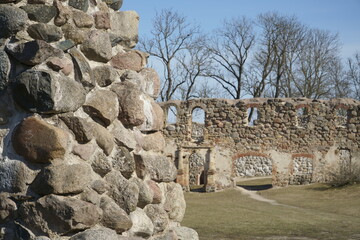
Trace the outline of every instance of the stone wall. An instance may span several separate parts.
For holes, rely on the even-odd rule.
[[[118,11],[122,4],[122,0],[103,1],[99,0],[0,0],[0,239],[12,240],[23,239],[101,239],[105,240],[126,239],[197,239],[197,232],[179,225],[185,213],[185,202],[181,186],[175,182],[177,170],[173,162],[169,161],[164,154],[165,140],[161,131],[163,127],[163,110],[154,100],[158,96],[160,83],[158,75],[153,69],[145,68],[147,54],[132,49],[137,44],[139,15],[133,11]]]
[[[168,126],[165,119],[163,132],[167,143],[166,149],[168,153],[183,151],[187,148],[205,146],[211,149],[210,164],[210,170],[213,181],[206,181],[216,189],[233,186],[236,180],[242,177],[272,175],[274,185],[301,184],[317,181],[327,181],[327,171],[334,167],[339,162],[344,151],[348,151],[350,160],[356,162],[360,161],[360,102],[352,99],[314,100],[304,98],[292,99],[259,99],[230,100],[224,99],[197,99],[186,101],[171,101],[161,104],[166,116],[169,107],[176,107],[177,121]],[[198,107],[204,110],[206,115],[203,130],[204,139],[200,141],[194,137],[192,131],[194,123],[199,130],[196,122],[192,123],[192,111]],[[187,179],[187,172],[181,171],[181,178],[178,174],[178,180],[183,186],[188,184]],[[188,164],[188,158],[178,160],[174,158],[174,161],[183,161],[180,167]]]

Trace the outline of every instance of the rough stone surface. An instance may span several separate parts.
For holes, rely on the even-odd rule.
[[[57,26],[61,26],[68,22],[72,15],[72,11],[68,8],[62,5],[63,4],[59,1],[61,0],[54,0],[54,6],[57,10],[57,13],[54,20],[54,24]]]
[[[54,18],[57,12],[55,7],[42,4],[30,4],[32,5],[27,5],[22,7],[23,10],[28,14],[28,18],[31,20],[38,22],[44,23],[48,23],[50,20]]]
[[[0,5],[0,38],[6,38],[16,34],[19,31],[24,29],[26,24],[27,19],[27,15],[25,11],[16,7],[5,5]]]
[[[153,193],[148,185],[143,181],[135,177],[134,177],[129,180],[133,182],[138,186],[139,190],[139,198],[137,206],[140,208],[144,208],[147,205],[151,203],[152,203],[153,197]]]
[[[81,49],[84,54],[88,59],[100,62],[104,62],[105,63],[109,61],[111,59],[112,55],[112,50],[110,41],[109,36],[106,31],[100,30],[93,30],[90,34],[87,40],[82,43]]]
[[[86,12],[88,10],[89,6],[89,0],[69,0],[69,6],[70,6],[83,11]]]
[[[79,29],[71,23],[67,22],[66,24],[61,25],[62,30],[66,39],[71,40],[76,44],[80,44],[84,42],[87,38],[87,33],[89,32],[83,29]]]
[[[43,169],[30,187],[37,193],[42,195],[53,194],[63,195],[64,194],[74,194],[78,193],[83,192],[86,186],[90,183],[91,179],[91,169],[89,165],[85,164],[53,164]]]
[[[53,160],[57,158],[63,158],[65,154],[67,148],[68,142],[68,134],[63,130],[59,128],[53,126],[47,123],[43,120],[37,117],[30,117],[23,120],[16,128],[13,135],[12,139],[14,148],[17,153],[21,155],[26,159],[32,162],[37,163],[48,163]]]
[[[118,79],[119,79],[119,76],[116,70],[115,70],[111,67],[106,65],[104,66],[100,66],[93,69],[93,75],[96,82],[100,87],[106,87],[110,85]]]
[[[113,128],[111,131],[111,132],[114,137],[117,144],[118,145],[120,146],[124,146],[129,149],[133,149],[132,150],[136,148],[138,144],[134,134],[133,131],[129,130],[130,129],[125,128],[121,122],[117,120],[116,119],[113,123]]]
[[[49,236],[51,237],[55,234],[65,234],[72,231],[88,229],[98,223],[101,219],[102,210],[91,203],[89,203],[69,197],[53,195],[48,195],[39,199],[35,202],[25,202],[20,208],[20,213],[23,218],[26,227],[36,234]]]
[[[120,9],[123,3],[123,0],[108,0],[106,1],[105,1],[108,6],[114,10],[115,10],[115,11]]]
[[[134,11],[123,11],[119,12],[115,12],[111,13],[110,17],[112,29],[112,45],[120,44],[124,46],[129,48],[133,48],[136,44],[138,41],[138,32],[139,18],[138,14]]]
[[[139,190],[138,186],[134,183],[127,180],[122,176],[120,172],[116,171],[111,172],[105,176],[105,180],[109,183],[109,196],[112,197],[119,206],[128,213],[129,213],[136,210],[136,207],[138,202]]]
[[[71,131],[74,134],[75,138],[78,143],[83,144],[90,142],[93,138],[93,132],[91,126],[85,119],[78,117],[77,117],[72,114],[64,114],[60,116],[60,117]]]
[[[155,99],[159,96],[161,88],[160,78],[158,74],[154,69],[149,68],[145,68],[140,71],[140,73],[143,77],[144,75],[145,82],[144,86],[144,91],[150,96]]]
[[[91,125],[90,125],[92,129],[94,138],[95,138],[96,142],[106,155],[110,155],[115,146],[114,137],[108,132],[106,128],[105,128],[99,124],[95,123],[91,123]]]
[[[29,184],[33,179],[30,169],[22,162],[18,161],[6,161],[4,162],[0,162],[0,192],[7,192],[12,193],[25,192],[27,189],[27,184]]]
[[[49,113],[62,113],[77,110],[85,101],[85,91],[80,84],[71,79],[64,76],[55,75],[55,72],[47,71],[28,70],[19,75],[16,79],[13,89],[16,102],[25,109],[32,112]]]
[[[39,40],[43,40],[49,43],[51,42],[55,42],[59,40],[63,37],[63,34],[61,28],[55,26],[42,23],[37,23],[39,24],[34,24],[29,26],[27,29],[29,36],[35,39]]]
[[[145,119],[144,123],[140,126],[140,130],[143,132],[151,132],[158,131],[163,128],[164,118],[164,113],[162,109],[154,100],[150,98],[146,100],[148,101],[144,101],[144,105]]]
[[[90,28],[94,25],[94,21],[93,17],[89,15],[82,11],[78,10],[74,9],[76,10],[73,10],[73,20],[75,24],[78,28]]]
[[[125,53],[119,53],[112,58],[110,62],[111,65],[116,68],[122,70],[128,69],[129,70],[133,70],[138,72],[142,70],[142,69],[146,63],[146,57],[140,52],[135,50]]]
[[[178,227],[171,229],[174,230],[178,238],[178,240],[198,240],[199,238],[198,233],[194,230],[190,228],[186,227]]]
[[[130,213],[130,217],[133,223],[132,227],[129,231],[132,236],[137,236],[147,238],[153,234],[154,232],[154,226],[151,220],[142,209],[138,208],[136,210]]]
[[[101,221],[101,222],[104,226],[114,230],[119,234],[125,231],[130,229],[133,225],[131,220],[127,213],[122,209],[110,198],[106,196],[105,196],[101,198],[100,208],[103,210],[103,217]]]
[[[144,136],[143,141],[142,148],[146,151],[162,152],[164,150],[165,146],[165,139],[162,133],[160,132],[154,132],[156,133],[151,133]]]
[[[57,56],[59,57],[63,55],[62,51],[53,47],[44,41],[42,40],[37,40],[24,43],[16,43],[12,44],[10,43],[6,45],[6,51],[16,59],[20,62],[31,66],[36,65],[43,62],[47,59],[52,56]]]
[[[92,70],[89,63],[88,62],[84,56],[75,48],[70,48],[69,52],[73,60],[74,65],[75,79],[75,80],[79,82],[89,91],[94,88],[95,84],[96,84],[94,79]]]
[[[115,170],[120,171],[123,176],[128,179],[130,178],[135,170],[135,162],[134,157],[130,154],[129,150],[125,147],[121,146],[117,148],[116,152],[112,158],[112,165]]]
[[[113,92],[108,90],[98,90],[88,97],[83,107],[84,111],[88,114],[96,121],[103,124],[105,126],[109,126],[117,117],[119,113],[119,108],[117,99],[117,95]]]
[[[152,204],[158,204],[162,202],[163,196],[162,198],[163,194],[162,191],[156,182],[152,180],[147,180],[146,183],[149,187],[153,194],[153,197]]]
[[[5,51],[1,50],[0,51],[0,92],[6,89],[8,85],[10,69],[10,61]]]
[[[13,219],[16,215],[16,213],[17,207],[15,202],[8,198],[7,194],[3,193],[0,193],[0,223],[3,223],[10,219]]]
[[[148,176],[153,180],[159,182],[170,182],[176,179],[177,170],[173,163],[169,162],[165,156],[160,155],[140,154],[135,154],[136,170],[137,176],[143,179]]]
[[[95,25],[97,29],[109,29],[111,28],[110,19],[110,13],[108,12],[103,11],[99,11],[94,14]]]
[[[144,210],[147,215],[151,220],[153,223],[155,232],[162,232],[168,227],[169,223],[169,218],[167,213],[160,205],[156,204],[148,204],[144,209]]]
[[[163,194],[164,192],[164,197],[163,202],[162,200],[164,210],[168,213],[169,219],[170,219],[176,222],[181,222],[184,216],[185,212],[186,205],[185,201],[183,197],[183,192],[181,186],[178,185],[173,182],[169,183],[160,183],[160,189],[161,187]]]
[[[91,164],[93,171],[103,177],[104,176],[112,170],[112,163],[110,159],[104,153],[100,152],[101,153],[96,154],[93,159]]]
[[[58,58],[60,57],[50,57],[46,62],[48,67],[55,71],[60,72],[67,76],[71,73],[73,72],[74,67],[72,62],[70,58],[68,57]]]
[[[70,240],[114,240],[118,239],[118,236],[115,231],[107,228],[101,227],[102,228],[89,229],[82,232],[76,234],[69,239]]]

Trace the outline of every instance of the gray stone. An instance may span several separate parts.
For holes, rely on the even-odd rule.
[[[11,109],[12,105],[12,101],[11,96],[10,96],[3,94],[0,93],[0,125],[6,125],[9,121],[11,117],[13,114]]]
[[[123,0],[103,0],[109,7],[116,11],[120,9],[123,3]]]
[[[149,187],[152,193],[153,197],[152,204],[158,204],[162,202],[163,196],[163,195],[162,191],[156,182],[152,180],[147,180],[146,183]]]
[[[124,177],[128,179],[130,178],[132,174],[135,170],[135,161],[133,156],[132,156],[127,148],[121,146],[117,148],[117,150],[112,159],[112,164],[114,169],[121,172]]]
[[[85,187],[90,183],[91,179],[91,167],[87,164],[53,164],[47,167],[46,167],[40,172],[31,186],[34,192],[42,195],[53,194],[63,195],[66,194],[76,194],[84,191]]]
[[[87,188],[86,187],[82,193],[81,191],[80,198],[80,199],[86,202],[92,203],[93,204],[97,206],[100,206],[100,200],[101,196],[94,190],[88,187]]]
[[[64,34],[65,39],[70,40],[71,40],[76,44],[82,44],[87,38],[89,31],[88,29],[80,29],[75,26],[71,23],[68,22],[61,27]]]
[[[67,7],[62,5],[62,3],[58,0],[54,0],[53,4],[56,9],[57,9],[57,13],[54,20],[54,24],[57,26],[61,26],[68,22],[72,15],[72,11]]]
[[[162,191],[164,195],[164,199],[162,201],[163,207],[164,209],[168,214],[170,220],[181,223],[180,222],[182,221],[185,214],[186,205],[183,192],[181,185],[173,182],[169,183],[161,183],[159,184]]]
[[[27,18],[28,20],[26,12],[21,9],[17,7],[4,5],[0,5],[0,38],[6,38],[16,34],[17,32],[22,30],[25,29]]]
[[[118,79],[119,79],[119,76],[116,70],[110,66],[104,65],[103,66],[99,66],[94,68],[93,71],[93,75],[95,80],[100,87],[106,87],[110,85]]]
[[[12,139],[12,143],[15,150],[18,154],[22,156],[29,161],[36,163],[48,163],[55,159],[61,159],[64,157],[69,141],[69,137],[67,133],[63,130],[59,128],[53,126],[47,123],[40,118],[35,116],[36,117],[29,117],[23,120],[16,128],[13,134]]]
[[[1,50],[0,51],[0,92],[6,89],[8,85],[10,69],[11,65],[10,66],[10,61],[5,51]]]
[[[89,0],[69,0],[69,6],[73,7],[82,11],[87,12],[87,11],[89,7]]]
[[[133,223],[133,227],[129,230],[129,234],[132,236],[137,236],[147,238],[154,234],[154,226],[151,220],[142,209],[138,208],[136,210],[130,213],[130,217]]]
[[[164,151],[165,147],[165,139],[162,133],[163,132],[154,132],[156,133],[151,133],[146,135],[143,137],[143,141],[142,148],[146,151],[160,152]]]
[[[134,135],[134,132],[129,129],[125,128],[121,122],[117,120],[116,119],[113,123],[113,127],[111,130],[112,135],[115,137],[115,142],[116,140],[117,145],[121,146],[125,146],[127,148],[132,150],[137,148],[137,142]]]
[[[60,50],[66,51],[75,46],[76,44],[71,40],[68,39],[57,43],[57,48],[62,49]]]
[[[76,234],[72,236],[69,240],[117,240],[118,238],[118,236],[115,231],[107,228],[101,227],[99,228],[89,229],[82,232]]]
[[[135,46],[138,41],[138,35],[139,15],[134,11],[119,11],[111,13],[110,17],[112,33],[111,38],[113,46],[120,44],[126,47],[131,48]]]
[[[88,59],[100,62],[104,62],[105,63],[109,61],[111,59],[112,55],[112,49],[108,33],[106,31],[102,30],[93,30],[89,35],[86,41],[85,40],[81,46],[81,50]]]
[[[136,205],[140,208],[144,208],[147,205],[151,203],[152,203],[153,197],[153,193],[148,184],[140,179],[136,177],[134,177],[129,180],[133,182],[138,186],[139,190],[139,196],[138,205]]]
[[[93,92],[87,96],[87,100],[83,106],[84,111],[95,121],[101,123],[105,126],[109,126],[117,117],[119,113],[119,108],[117,99],[117,95],[113,92],[108,90],[98,90]]]
[[[35,40],[30,42],[20,43],[10,43],[6,45],[6,51],[16,59],[20,62],[31,66],[39,64],[45,61],[50,57],[54,57],[55,56],[59,57],[63,56],[63,52],[59,49],[54,48],[49,44],[42,40]]]
[[[163,110],[159,105],[159,104],[154,101],[155,100],[147,96],[145,97],[147,97],[144,101],[144,109],[145,119],[144,123],[138,128],[143,132],[150,132],[161,131],[163,127],[164,123],[164,114]]]
[[[131,83],[124,82],[124,83],[113,84],[110,89],[115,92],[118,96],[119,102],[119,120],[126,126],[138,126],[143,124],[145,120],[144,109],[144,102],[141,98],[143,94],[137,87],[137,86]]]
[[[17,161],[6,161],[4,162],[0,162],[0,192],[7,192],[12,193],[25,192],[27,189],[27,184],[28,184],[32,181],[34,177],[32,177],[31,171],[23,162]]]
[[[85,89],[77,82],[64,76],[55,75],[55,72],[47,71],[28,70],[19,75],[16,79],[13,89],[16,102],[25,109],[32,112],[45,113],[63,113],[77,110],[85,101]]]
[[[91,188],[95,190],[98,194],[102,194],[106,192],[108,190],[109,186],[103,179],[99,180],[95,180],[91,185]]]
[[[20,7],[28,14],[28,18],[31,20],[38,22],[47,23],[52,19],[54,18],[57,13],[56,9],[54,6],[50,6],[42,4],[30,4]]]
[[[159,96],[161,88],[161,83],[160,78],[156,70],[155,70],[151,68],[144,68],[139,72],[144,78],[145,82],[144,87],[144,91],[151,97],[155,99]]]
[[[56,234],[61,235],[76,231],[87,229],[95,225],[100,222],[102,213],[101,209],[94,205],[74,198],[54,195],[53,194],[42,197],[35,202],[25,202],[20,208],[20,214],[25,226],[29,229],[36,235],[45,235],[51,238],[55,237]]]
[[[101,149],[103,149],[103,150],[106,155],[110,155],[115,146],[114,138],[113,137],[108,130],[101,125],[94,122],[90,125],[92,129],[94,138],[95,138],[96,142]]]
[[[176,239],[181,240],[199,240],[199,238],[198,233],[194,230],[190,228],[186,227],[176,227],[171,229],[175,232],[178,238]]]
[[[165,156],[159,155],[153,155],[146,153],[134,154],[136,165],[136,170],[137,176],[143,179],[148,176],[153,180],[159,182],[170,182],[176,179],[177,174],[177,170],[173,162],[170,162]]]
[[[79,82],[89,91],[95,87],[95,79],[94,79],[92,70],[87,60],[82,54],[82,53],[75,48],[70,48],[69,52],[73,60],[74,65],[75,79],[75,80]]]
[[[152,220],[154,227],[154,231],[155,233],[162,232],[168,227],[169,223],[169,218],[167,212],[160,206],[162,205],[154,204],[148,204],[144,209],[144,210],[148,217]]]
[[[93,170],[102,177],[104,177],[107,173],[111,172],[112,168],[112,164],[111,159],[107,157],[104,153],[100,152],[101,153],[96,154],[93,159],[91,165]]]
[[[110,184],[109,185],[108,195],[115,200],[116,203],[124,210],[128,213],[135,211],[138,202],[139,190],[138,186],[134,183],[129,181],[122,176],[120,172],[116,171],[111,171],[113,172],[108,173],[105,177],[106,182]]]
[[[90,142],[93,138],[94,137],[92,131],[91,125],[84,119],[79,117],[77,117],[72,114],[64,114],[60,116],[60,119],[64,121],[64,122],[67,126],[73,133],[77,142],[81,144],[84,144]]]
[[[97,149],[97,144],[94,142],[96,141],[92,141],[86,144],[76,144],[74,145],[72,153],[78,156],[84,160],[87,161],[91,159]]]
[[[30,37],[35,38],[33,39],[43,40],[47,42],[54,42],[60,40],[63,36],[63,34],[61,28],[55,26],[42,23],[37,23],[39,24],[33,24],[28,27],[27,31]]]
[[[116,204],[110,197],[105,196],[101,198],[100,206],[103,211],[103,217],[101,222],[104,226],[114,230],[119,234],[130,229],[133,225],[131,220],[127,213]]]
[[[73,12],[72,17],[73,15],[73,20],[75,24],[78,28],[91,28],[94,24],[94,20],[92,16],[82,11],[74,9]]]

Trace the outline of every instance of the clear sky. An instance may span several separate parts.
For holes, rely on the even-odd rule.
[[[221,25],[224,18],[230,18],[244,15],[251,18],[255,18],[258,14],[270,11],[276,11],[282,14],[291,15],[295,15],[304,23],[314,28],[329,30],[334,33],[338,33],[342,44],[342,56],[347,57],[352,56],[355,51],[360,51],[360,0],[224,0],[220,1],[210,0],[125,0],[121,10],[134,10],[138,12],[140,16],[140,22],[139,35],[148,34],[151,29],[151,23],[156,11],[166,8],[171,8],[186,16],[190,20],[197,22],[206,33]]]

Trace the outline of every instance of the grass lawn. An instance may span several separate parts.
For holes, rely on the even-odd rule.
[[[307,239],[360,240],[360,185],[351,186],[338,189],[332,189],[320,183],[306,186],[294,186],[278,189],[271,189],[258,192],[263,197],[277,201],[280,205],[272,205],[268,203],[255,200],[246,195],[242,195],[241,192],[233,189],[215,193],[185,193],[187,208],[184,220],[181,225],[194,228],[199,234],[201,240],[242,239],[299,239],[303,240]]]

